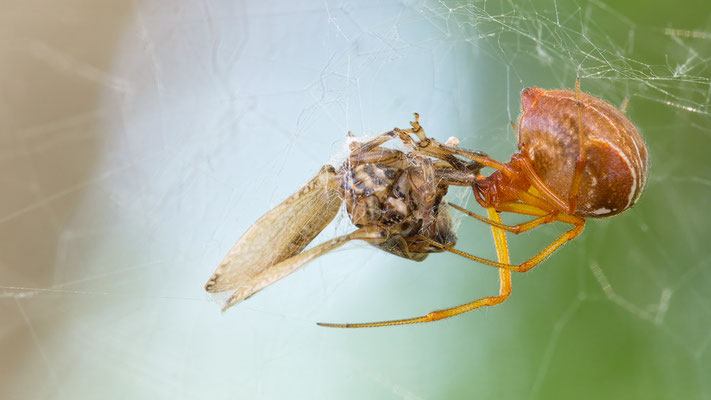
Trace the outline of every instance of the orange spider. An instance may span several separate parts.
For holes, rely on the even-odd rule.
[[[371,327],[429,322],[451,317],[484,306],[492,306],[502,302],[511,294],[511,271],[526,272],[537,265],[568,241],[578,236],[585,226],[585,218],[602,218],[617,215],[631,207],[640,196],[646,183],[648,156],[646,145],[635,127],[624,114],[626,101],[619,110],[603,100],[580,91],[580,83],[577,79],[575,90],[545,90],[534,87],[523,90],[521,95],[522,111],[517,126],[512,124],[517,134],[519,152],[513,154],[509,163],[501,163],[482,154],[442,144],[426,137],[416,115],[411,129],[399,131],[417,136],[420,140],[416,144],[419,153],[444,160],[456,154],[497,170],[487,177],[478,176],[472,186],[476,198],[480,205],[488,210],[488,219],[450,203],[452,207],[476,219],[491,225],[499,262],[485,259],[460,251],[424,236],[416,238],[433,246],[500,269],[500,290],[498,295],[487,297],[455,307],[431,312],[423,317],[370,323],[344,324],[318,323],[322,326],[350,328]],[[536,255],[518,265],[510,264],[505,231],[517,234],[554,221],[574,225]],[[503,225],[498,212],[529,215],[537,218],[518,225]]]

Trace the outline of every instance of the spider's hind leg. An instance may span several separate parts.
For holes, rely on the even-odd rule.
[[[578,195],[580,183],[581,182],[585,166],[587,162],[585,143],[583,132],[584,127],[582,119],[582,104],[580,100],[580,79],[579,76],[576,80],[576,85],[575,96],[578,121],[577,127],[578,143],[578,155],[575,168],[568,199],[568,207],[567,211],[569,214],[573,214],[577,208]]]
[[[512,289],[511,278],[511,271],[504,269],[499,269],[500,286],[498,295],[485,297],[479,299],[459,306],[430,312],[423,316],[414,318],[368,323],[343,324],[325,323],[318,323],[318,325],[326,327],[343,328],[355,328],[374,327],[400,325],[431,322],[452,317],[485,306],[493,306],[501,303],[507,299],[511,293]],[[497,257],[499,263],[506,264],[510,262],[507,242],[505,232],[496,226],[492,225],[492,231],[496,245],[497,253]],[[489,207],[488,212],[489,218],[498,224],[502,224],[500,218],[495,209]]]

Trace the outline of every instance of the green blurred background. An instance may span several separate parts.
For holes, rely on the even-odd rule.
[[[101,2],[74,0],[58,5],[9,0],[0,13],[3,28],[0,123],[0,294],[0,395],[3,399],[154,398],[290,398],[711,399],[711,259],[708,206],[711,195],[711,68],[711,2],[467,2],[445,1],[347,2]],[[647,189],[634,209],[612,219],[589,222],[583,234],[529,273],[514,276],[512,297],[501,305],[431,324],[362,330],[336,330],[317,327],[314,322],[360,322],[411,317],[497,293],[497,271],[450,254],[435,254],[419,264],[359,244],[323,257],[224,314],[201,288],[221,258],[251,223],[306,182],[332,154],[341,154],[346,132],[374,134],[405,124],[417,110],[430,137],[459,136],[462,147],[479,149],[506,161],[517,146],[509,124],[519,113],[519,94],[524,87],[571,88],[580,76],[583,90],[619,105],[629,96],[628,114],[645,137],[651,155]],[[459,249],[491,258],[495,257],[489,228],[459,216]],[[551,241],[565,227],[546,227],[509,239],[513,261],[524,260]],[[352,230],[346,217],[339,217],[317,242]],[[466,190],[451,190],[450,200],[479,209]]]

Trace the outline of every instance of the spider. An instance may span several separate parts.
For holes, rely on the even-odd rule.
[[[578,236],[584,229],[586,218],[601,218],[615,216],[630,208],[639,198],[645,186],[647,173],[648,155],[644,141],[632,122],[624,115],[627,99],[619,110],[603,100],[580,91],[580,80],[576,79],[575,90],[545,90],[535,87],[524,89],[521,95],[522,111],[517,124],[511,123],[517,136],[519,152],[515,153],[507,163],[428,139],[419,123],[417,113],[411,129],[402,131],[416,136],[420,139],[417,143],[419,153],[445,159],[456,154],[497,170],[487,177],[478,175],[472,186],[476,199],[481,206],[487,209],[489,218],[484,218],[450,202],[452,207],[478,220],[491,225],[499,261],[489,260],[460,251],[426,237],[419,238],[431,245],[481,263],[499,268],[500,290],[498,295],[486,297],[459,306],[431,312],[422,317],[369,323],[344,324],[318,323],[322,326],[347,328],[372,327],[430,322],[451,317],[484,306],[493,306],[506,300],[511,292],[511,271],[526,272],[540,263],[564,244]],[[570,224],[571,228],[534,256],[518,265],[509,263],[508,246],[504,231],[518,234],[555,221]],[[503,225],[499,216],[500,211],[537,217],[518,225]]]
[[[517,125],[512,123],[518,139],[519,151],[505,164],[482,153],[457,147],[456,141],[443,144],[426,136],[416,113],[410,129],[393,129],[365,143],[352,143],[350,157],[338,170],[329,165],[323,167],[317,176],[300,190],[255,222],[232,248],[205,286],[208,293],[236,289],[224,305],[223,311],[294,271],[310,261],[352,240],[362,240],[401,257],[421,261],[430,253],[448,251],[478,262],[499,268],[500,287],[499,294],[415,318],[356,324],[318,323],[327,327],[356,328],[431,322],[450,317],[484,306],[493,306],[506,300],[511,292],[511,271],[524,272],[536,266],[568,241],[578,236],[585,226],[585,218],[613,217],[631,207],[640,196],[645,185],[647,169],[647,149],[636,128],[624,115],[625,102],[619,110],[599,98],[581,92],[578,79],[575,90],[545,90],[534,87],[524,90],[521,95],[522,111]],[[491,226],[498,261],[489,260],[454,249],[457,240],[447,205]],[[536,255],[518,265],[510,264],[506,231],[516,234],[553,222],[562,222],[573,226]],[[330,240],[308,250],[303,250],[335,216],[344,199],[349,218],[359,228],[353,232]],[[487,219],[444,199],[448,186],[471,186],[478,204],[487,209]],[[504,225],[500,217],[501,212],[528,215],[536,218],[518,225]],[[382,147],[385,142],[398,137],[408,149],[407,153]],[[479,172],[485,166],[497,170],[486,178]]]

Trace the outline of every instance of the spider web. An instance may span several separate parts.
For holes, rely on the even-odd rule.
[[[3,93],[0,178],[5,189],[0,197],[0,390],[3,398],[193,398],[572,398],[711,398],[711,278],[707,202],[711,194],[711,168],[706,160],[711,144],[710,10],[708,4],[623,6],[610,3],[405,1],[379,2],[95,2],[72,0],[55,7],[11,0],[2,11]],[[415,316],[497,293],[496,270],[445,254],[433,255],[421,263],[400,259],[365,245],[351,245],[323,257],[222,315],[202,287],[223,255],[254,220],[299,188],[346,143],[346,132],[370,136],[407,123],[417,111],[428,134],[442,141],[456,135],[462,147],[482,150],[500,160],[508,160],[517,144],[508,124],[519,114],[519,94],[524,87],[571,88],[580,76],[583,90],[619,105],[629,96],[627,112],[647,140],[651,162],[647,188],[636,207],[613,220],[590,221],[583,234],[528,274],[514,276],[512,297],[501,305],[434,324],[367,330],[335,330],[316,327],[315,322],[362,322]],[[494,259],[489,228],[459,215],[459,249]],[[551,241],[565,227],[546,227],[510,240],[513,261],[523,260]],[[342,215],[315,242],[352,230]],[[465,190],[452,190],[449,199],[481,213]]]

